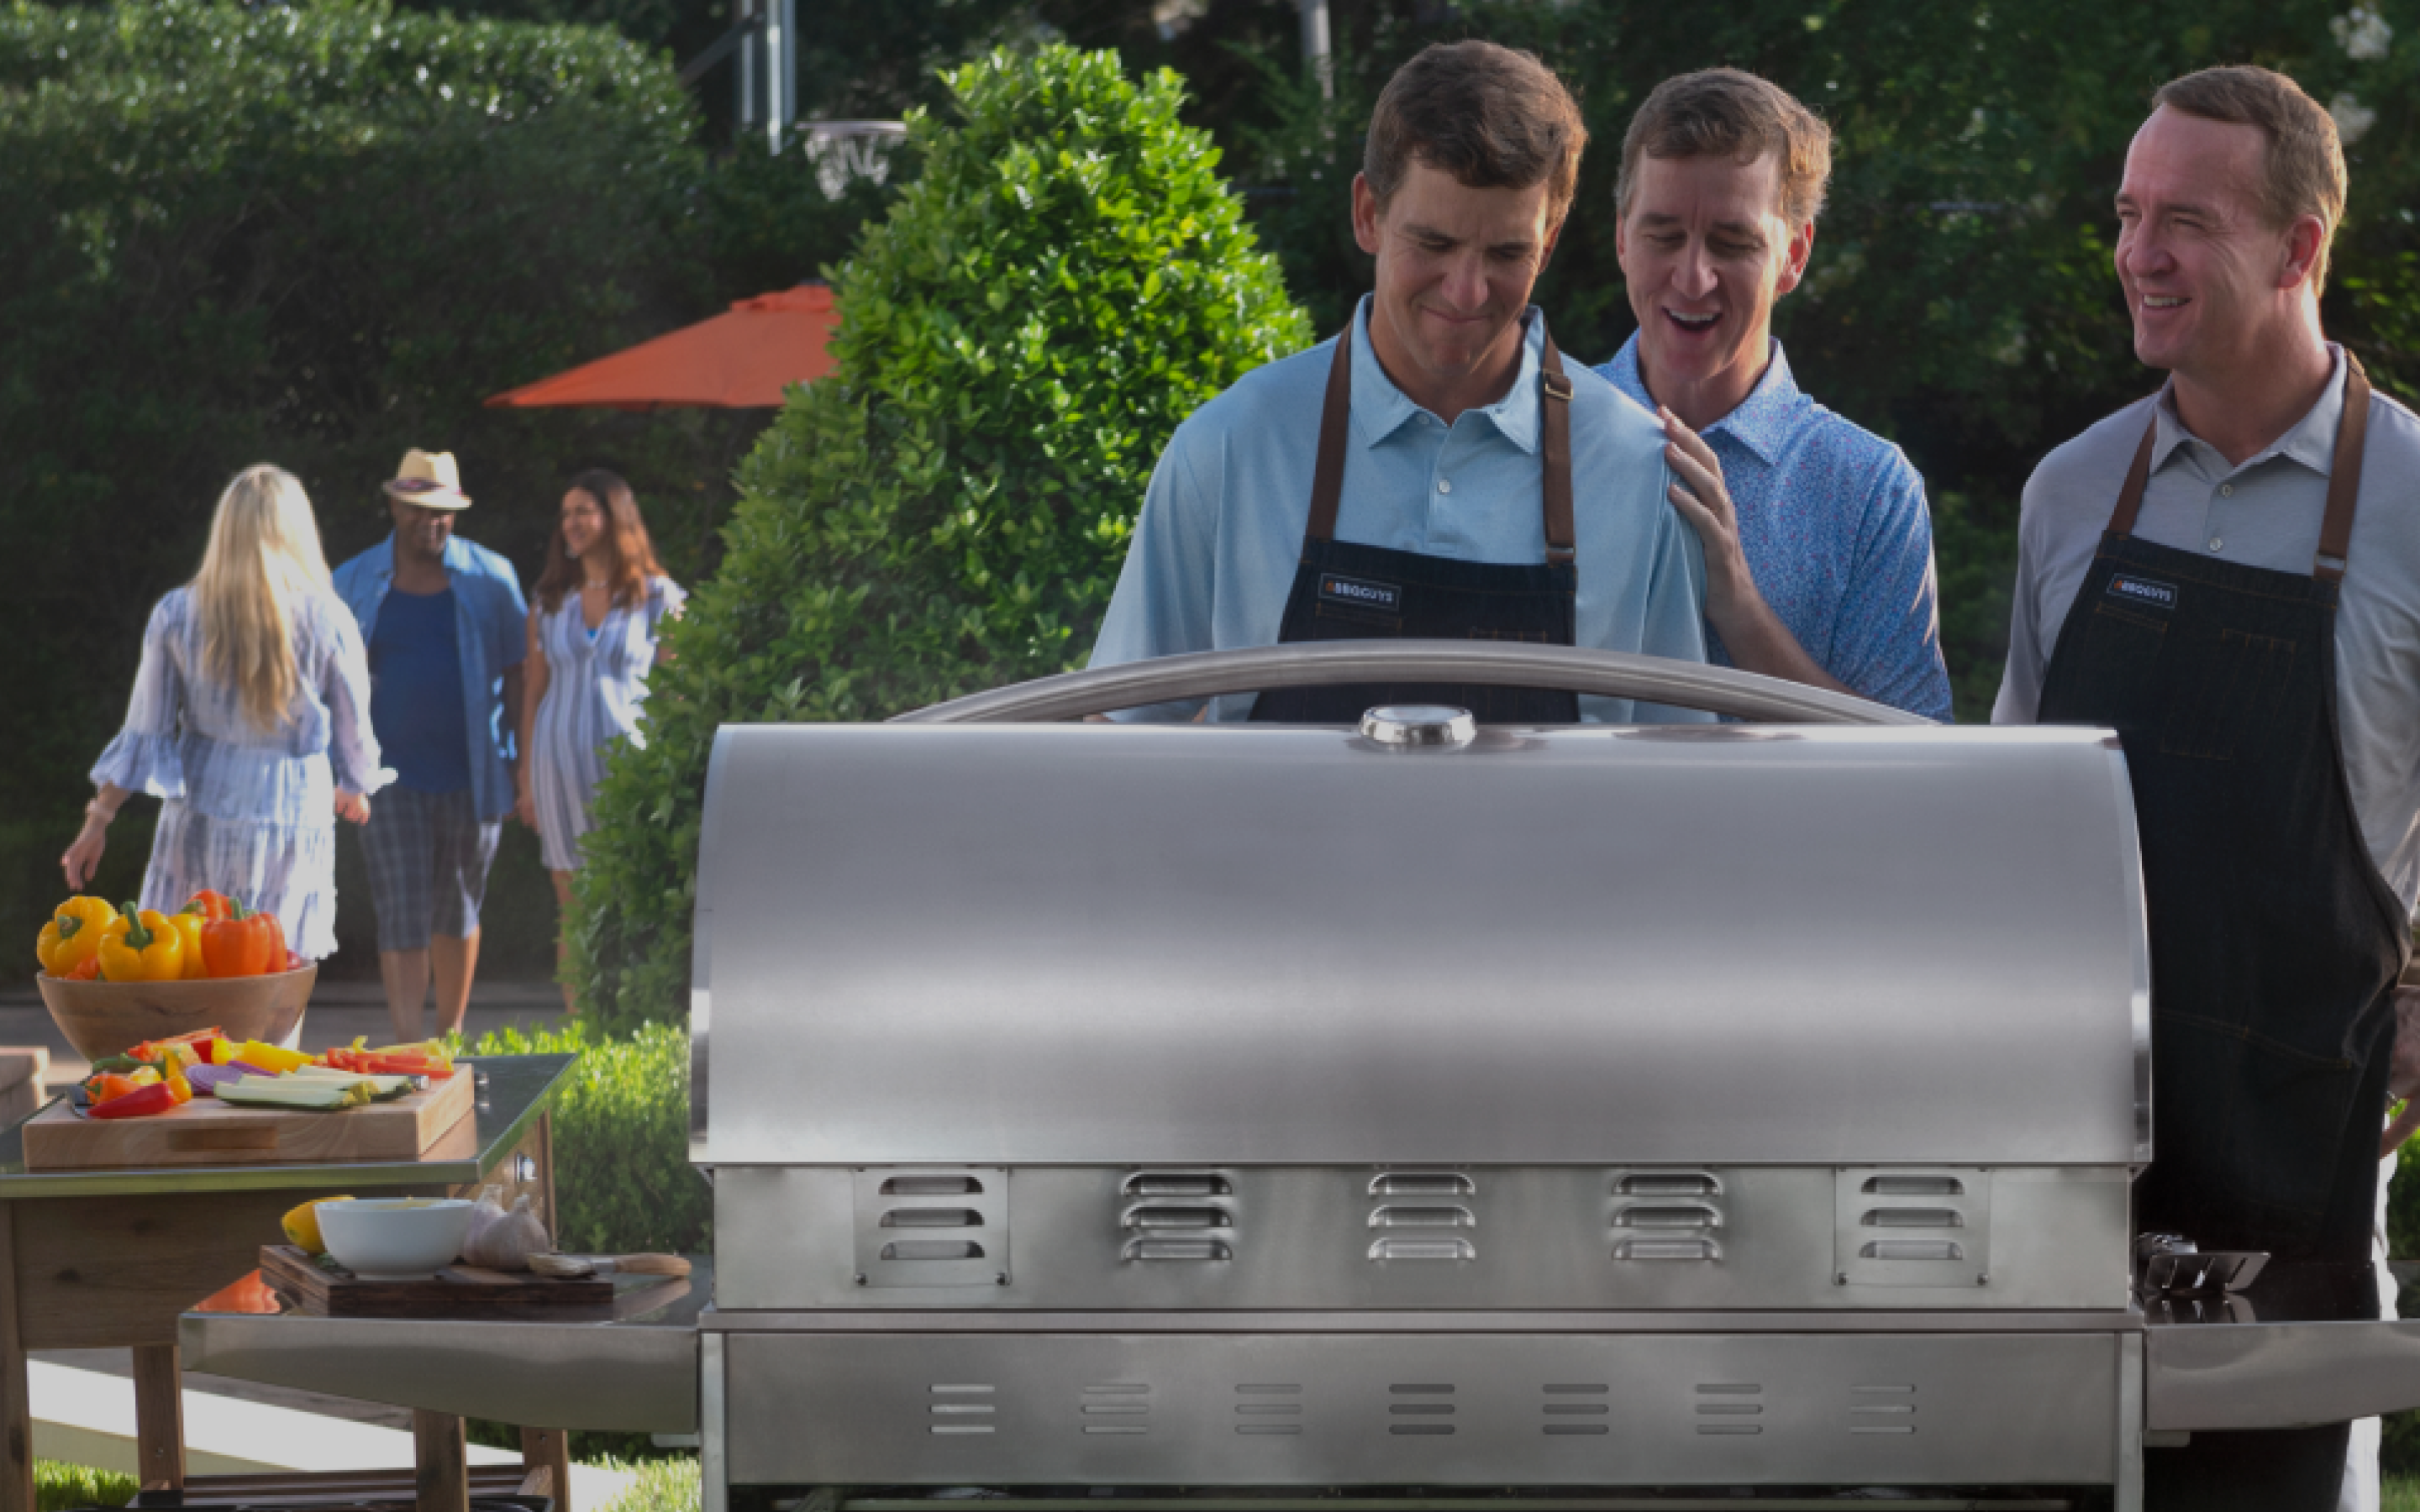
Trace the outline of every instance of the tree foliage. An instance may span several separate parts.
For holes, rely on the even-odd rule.
[[[671,638],[676,657],[652,680],[644,748],[618,753],[602,792],[578,892],[585,997],[617,1022],[684,1012],[699,803],[713,731],[723,721],[874,719],[957,694],[1065,669],[1083,658],[1116,575],[1151,468],[1178,422],[1249,369],[1308,345],[1309,331],[1216,171],[1218,153],[1177,117],[1183,90],[1171,73],[1129,83],[1113,55],[1054,47],[1022,59],[1000,54],[951,74],[952,120],[912,119],[924,171],[835,277],[844,317],[833,377],[799,391],[746,462],[721,571],[695,594]]]
[[[26,918],[56,900],[58,856],[87,792],[83,776],[121,718],[148,606],[196,566],[215,491],[240,467],[268,459],[296,471],[312,492],[333,561],[365,548],[389,529],[378,486],[408,445],[457,452],[476,504],[460,528],[534,574],[566,480],[584,466],[610,465],[631,478],[672,571],[689,580],[709,566],[734,466],[766,413],[489,410],[482,398],[807,277],[841,255],[889,193],[860,187],[828,203],[801,156],[702,150],[696,114],[664,57],[602,30],[393,11],[369,0],[255,8],[192,0],[129,0],[104,8],[0,8],[0,530],[44,570],[26,574],[0,608],[0,632],[21,648],[0,683],[12,714],[0,779],[18,805],[0,832],[0,900]],[[123,896],[141,873],[147,807],[115,831],[101,885]],[[343,967],[373,969],[365,893],[350,890],[339,921]],[[540,887],[545,924],[502,964],[545,960],[553,905]]]

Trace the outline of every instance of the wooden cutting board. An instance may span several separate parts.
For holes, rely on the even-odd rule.
[[[569,1279],[507,1273],[459,1264],[442,1269],[433,1278],[415,1280],[365,1280],[346,1271],[327,1269],[293,1245],[271,1245],[261,1248],[260,1278],[302,1313],[314,1316],[397,1319],[463,1317],[496,1319],[553,1315],[565,1308],[611,1306],[616,1288],[610,1275]]]
[[[474,1098],[473,1074],[467,1062],[454,1075],[394,1101],[334,1112],[235,1107],[203,1096],[166,1113],[133,1119],[100,1119],[79,1117],[63,1099],[23,1126],[24,1158],[28,1171],[398,1160],[415,1160],[470,1114]]]

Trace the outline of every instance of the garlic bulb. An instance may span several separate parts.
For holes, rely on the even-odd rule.
[[[483,1228],[475,1223],[464,1248],[464,1258],[473,1265],[502,1272],[516,1273],[528,1271],[530,1256],[551,1252],[551,1244],[545,1228],[533,1210],[528,1194],[518,1196],[512,1209],[491,1219]],[[483,1196],[481,1206],[486,1206],[489,1200]]]
[[[505,1213],[501,1204],[502,1185],[492,1183],[484,1187],[472,1211],[463,1245],[463,1257],[469,1259],[484,1233],[493,1225],[504,1217]]]

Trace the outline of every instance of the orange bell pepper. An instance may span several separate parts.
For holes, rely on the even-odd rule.
[[[235,901],[224,893],[206,888],[195,892],[184,906],[184,911],[195,913],[209,920],[226,919],[235,916]]]
[[[247,910],[239,902],[231,918],[205,921],[200,933],[209,974],[212,979],[261,976],[277,969],[284,958],[282,936],[274,916]]]

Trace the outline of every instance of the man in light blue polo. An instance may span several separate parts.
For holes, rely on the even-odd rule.
[[[1569,92],[1533,55],[1470,41],[1429,48],[1397,72],[1376,105],[1353,197],[1357,240],[1376,258],[1375,285],[1343,337],[1254,371],[1180,425],[1157,466],[1091,664],[1102,666],[1186,652],[1367,638],[1516,640],[1703,660],[1703,561],[1694,534],[1663,501],[1669,481],[1656,423],[1584,367],[1567,372],[1528,296],[1569,208],[1586,132]],[[1694,720],[1705,716],[1546,689],[1449,687],[1294,689],[1210,700],[1209,718],[1351,723],[1369,703],[1419,699],[1467,705],[1484,722]],[[1198,702],[1125,712],[1121,718],[1189,718]]]
[[[1814,402],[1799,390],[1771,326],[1774,304],[1804,276],[1830,165],[1829,130],[1787,91],[1738,69],[1717,69],[1666,80],[1644,102],[1626,131],[1617,191],[1617,251],[1639,331],[1599,373],[1665,420],[1676,480],[1671,501],[1703,539],[1711,651],[1716,661],[1872,700],[1941,720],[1950,717],[1950,688],[1940,651],[1931,525],[1922,479],[1898,448]]]
[[[381,978],[397,1042],[417,1041],[433,967],[440,1033],[460,1028],[476,966],[486,882],[505,816],[516,803],[509,740],[520,702],[527,610],[515,570],[506,560],[453,533],[457,515],[469,506],[452,455],[411,450],[384,491],[396,530],[390,538],[341,565],[333,585],[358,619],[371,665],[371,723],[396,779],[381,794],[362,836],[378,924]]]

